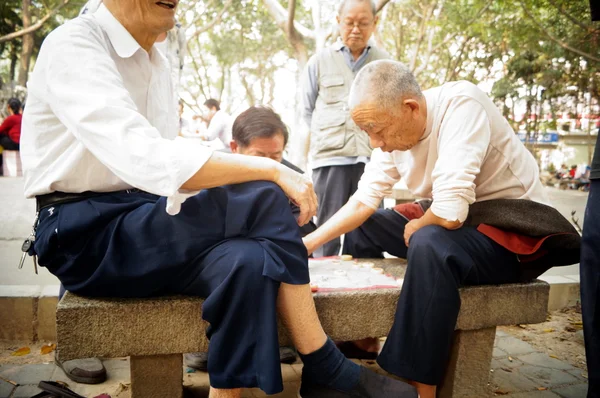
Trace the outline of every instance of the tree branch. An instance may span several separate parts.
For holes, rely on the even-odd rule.
[[[583,57],[596,62],[600,62],[600,58],[596,57],[592,55],[577,49],[570,46],[566,43],[562,41],[555,37],[538,22],[526,7],[523,1],[519,1],[525,13],[537,27],[542,33],[543,33],[550,39],[566,50],[577,54]]]
[[[273,17],[280,28],[287,32],[286,28],[288,21],[288,14],[286,10],[281,5],[278,0],[263,0],[263,4],[264,3],[270,15]],[[295,28],[301,36],[316,39],[315,32],[307,28],[301,24],[296,21],[293,22]]]
[[[376,13],[380,12],[390,1],[391,0],[379,0],[377,4],[376,11]]]
[[[12,40],[34,32],[41,28],[45,22],[53,16],[61,9],[71,1],[69,0],[63,0],[59,5],[35,23],[28,27],[4,36],[0,36],[0,43]]]
[[[288,19],[286,28],[287,28],[288,33],[290,36],[295,35],[296,31],[294,27],[295,16],[296,6],[296,0],[289,0],[288,5]]]
[[[558,5],[555,1],[551,0],[546,0],[562,14],[573,23],[583,29],[589,32],[593,31],[593,29],[588,25],[584,24],[580,21],[567,12],[562,5]]]
[[[215,16],[215,18],[207,24],[201,28],[194,32],[193,36],[191,37],[196,37],[205,32],[209,30],[221,21],[224,14],[227,10],[232,4],[234,0],[227,0],[220,12]],[[195,19],[194,24],[196,21]]]

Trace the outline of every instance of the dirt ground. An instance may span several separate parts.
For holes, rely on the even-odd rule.
[[[546,322],[540,324],[530,325],[522,325],[502,327],[498,328],[522,340],[527,342],[540,351],[545,352],[550,356],[569,363],[574,366],[586,370],[585,350],[583,338],[581,308],[578,306],[555,311],[549,314]]]

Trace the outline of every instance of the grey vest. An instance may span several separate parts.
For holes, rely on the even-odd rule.
[[[319,92],[312,116],[310,150],[311,159],[325,159],[335,157],[341,157],[370,156],[372,149],[369,143],[368,135],[360,130],[351,118],[348,106],[349,94],[355,75],[345,62],[344,55],[333,46],[322,50],[317,56],[318,68],[318,82]],[[384,51],[372,46],[367,56],[365,65],[370,62],[381,59],[388,59],[389,55]]]

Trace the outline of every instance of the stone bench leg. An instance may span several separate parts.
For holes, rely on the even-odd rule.
[[[183,390],[183,369],[182,354],[177,354],[173,355],[141,356],[132,356],[130,359],[131,383],[131,398],[182,398]]]
[[[459,330],[455,332],[451,355],[444,379],[438,391],[438,398],[477,398],[490,396],[491,392],[489,386],[490,368],[496,331],[495,327],[477,330]]]

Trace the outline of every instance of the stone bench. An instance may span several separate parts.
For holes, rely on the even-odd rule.
[[[207,324],[201,320],[202,299],[190,297],[165,297],[150,299],[89,299],[67,293],[58,305],[57,314],[58,351],[62,360],[90,357],[115,357],[130,356],[132,398],[181,398],[183,376],[182,353],[205,351],[209,345],[204,333]],[[531,283],[494,286],[466,287],[461,290],[462,305],[456,328],[450,362],[439,393],[440,397],[480,398],[490,394],[488,383],[496,326],[545,322],[549,290],[548,283],[536,280]],[[370,337],[387,335],[393,321],[400,288],[320,293],[315,294],[316,307],[325,331],[335,340],[354,340]],[[399,259],[365,260],[374,263],[396,277],[404,277],[406,262]],[[280,344],[289,344],[289,339],[284,328],[280,327]]]

